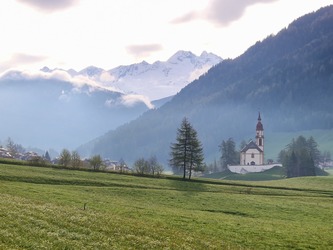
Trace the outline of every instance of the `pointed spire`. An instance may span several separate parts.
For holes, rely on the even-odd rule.
[[[259,111],[257,126],[256,124],[256,131],[263,131],[263,126],[261,122],[261,115]]]

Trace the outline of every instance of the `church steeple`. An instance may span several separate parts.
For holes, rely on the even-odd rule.
[[[259,148],[263,151],[264,151],[264,133],[263,124],[261,122],[261,115],[259,111],[257,126],[256,124],[256,143]]]
[[[261,115],[259,111],[257,126],[256,124],[256,131],[263,131],[263,126],[261,122]]]
[[[264,132],[263,125],[261,122],[261,115],[259,111],[258,119],[256,127],[256,140],[255,142],[251,140],[241,151],[240,154],[240,164],[245,166],[246,165],[263,165],[264,163]]]

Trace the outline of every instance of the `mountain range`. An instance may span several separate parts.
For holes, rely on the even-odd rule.
[[[222,58],[212,53],[202,52],[200,56],[197,56],[189,51],[178,51],[166,61],[157,61],[151,64],[145,61],[127,66],[119,66],[110,70],[106,70],[93,66],[88,67],[78,72],[72,69],[67,71],[72,77],[83,76],[100,83],[106,87],[110,87],[120,92],[127,94],[138,94],[149,98],[149,100],[158,100],[169,96],[173,96],[189,83],[208,71],[208,69],[222,61]],[[53,72],[49,68],[45,67],[41,70],[47,72]]]
[[[148,110],[159,107],[170,99],[169,95],[174,95],[194,78],[198,77],[198,73],[207,71],[210,67],[223,60],[217,56],[204,51],[199,57],[190,52],[179,51],[165,62],[158,61],[152,64],[146,62],[125,66],[120,66],[107,71],[103,69],[91,66],[80,71],[44,68],[37,72],[17,71],[9,71],[0,76],[0,112],[3,119],[0,124],[0,138],[3,143],[9,136],[17,143],[27,146],[40,148],[45,150],[51,148],[58,150],[65,148],[74,149],[80,145],[107,132],[133,120]],[[157,95],[150,95],[149,92],[154,93],[155,90]]]
[[[177,129],[180,125],[182,119],[186,117],[197,131],[204,148],[206,159],[211,160],[217,159],[220,155],[218,147],[222,141],[231,137],[238,142],[254,136],[256,120],[260,110],[267,138],[275,133],[319,129],[333,129],[333,112],[332,107],[333,83],[333,6],[329,6],[299,18],[275,35],[271,35],[253,45],[243,54],[237,58],[224,60],[185,87],[168,102],[159,108],[148,111],[135,120],[107,133],[84,145],[79,148],[80,152],[85,155],[100,154],[105,157],[116,159],[122,158],[130,163],[141,157],[155,156],[162,162],[166,164],[169,158],[170,144],[175,141]]]

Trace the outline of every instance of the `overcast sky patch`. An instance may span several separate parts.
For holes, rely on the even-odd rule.
[[[159,51],[163,49],[162,45],[158,44],[147,44],[145,45],[131,45],[126,47],[127,52],[132,55],[136,57],[147,57],[149,56],[153,53]]]
[[[11,68],[15,68],[21,65],[27,65],[36,63],[44,61],[47,57],[43,56],[32,55],[21,53],[14,53],[10,58],[6,60],[1,62],[0,69],[0,73],[4,71],[8,70]]]
[[[10,64],[25,64],[34,63],[42,61],[46,59],[46,57],[42,56],[32,55],[21,53],[17,53],[13,55],[9,61]]]
[[[18,1],[25,4],[37,9],[47,12],[52,12],[68,8],[72,6],[80,0],[16,0]]]
[[[216,24],[220,26],[228,26],[232,22],[237,20],[241,18],[245,12],[246,8],[252,5],[259,3],[270,3],[278,0],[244,0],[240,1],[230,0],[213,0],[209,6],[201,12],[196,11],[188,13],[184,15],[173,20],[172,23],[177,24],[184,23],[196,20],[201,19],[207,20]]]

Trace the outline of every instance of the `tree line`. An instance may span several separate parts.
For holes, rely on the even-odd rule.
[[[194,172],[202,172],[209,169],[213,172],[228,171],[228,165],[236,165],[240,164],[240,152],[246,145],[244,139],[240,144],[239,150],[237,150],[235,141],[231,138],[225,140],[218,146],[221,154],[219,163],[216,161],[208,167],[204,162],[204,157],[202,144],[198,138],[197,132],[186,117],[182,121],[180,127],[177,129],[176,142],[170,144],[170,156],[169,163],[174,173],[182,175],[184,179],[191,179]],[[311,176],[315,175],[320,163],[331,162],[331,156],[329,151],[321,153],[318,148],[318,144],[312,136],[307,139],[303,136],[299,136],[298,138],[294,139],[287,145],[285,149],[281,150],[278,156],[278,161],[282,163],[288,178],[303,176]],[[55,163],[68,168],[91,168],[94,170],[99,170],[104,167],[101,155],[95,155],[86,160],[82,160],[78,152],[63,149]],[[158,162],[156,156],[153,156],[148,159],[141,157],[134,162],[132,171],[140,175],[144,175],[161,176],[164,170],[163,165]],[[8,137],[7,144],[7,149],[14,155],[20,152],[24,152],[24,148],[20,145],[15,143]],[[44,156],[37,159],[32,159],[38,164],[52,161],[47,150]],[[126,164],[122,159],[119,163],[122,167],[119,167],[122,173]]]
[[[304,176],[315,176],[320,163],[326,161],[330,160],[330,153],[328,152],[321,153],[318,148],[318,145],[314,138],[311,135],[308,139],[303,136],[299,136],[298,138],[294,139],[287,145],[285,149],[281,150],[278,157],[279,161],[282,163],[286,170],[286,175],[288,178]]]

